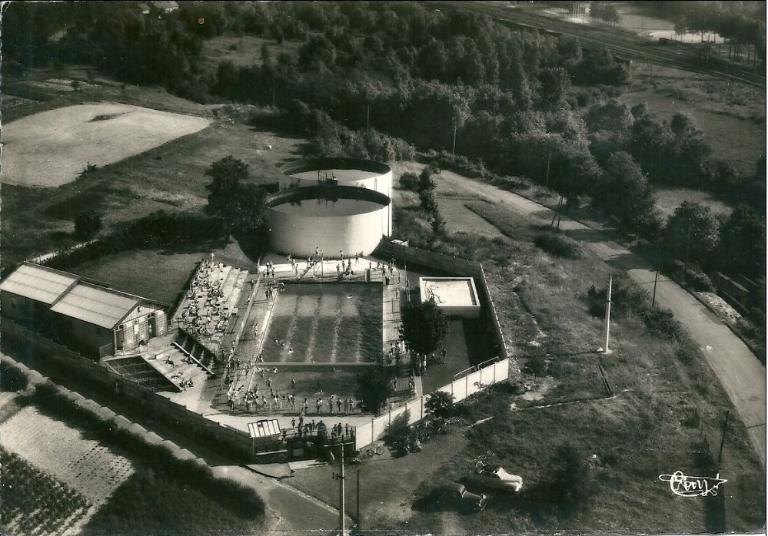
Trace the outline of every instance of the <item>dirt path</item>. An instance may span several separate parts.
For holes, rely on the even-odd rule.
[[[661,306],[670,309],[700,347],[709,365],[715,373],[747,429],[754,448],[761,462],[765,467],[765,408],[766,402],[765,367],[738,337],[692,295],[672,281],[665,281],[657,287],[657,300]],[[560,227],[574,238],[581,241],[601,259],[618,268],[625,270],[632,279],[647,289],[654,278],[654,272],[646,261],[622,246],[606,238],[604,233],[564,217]],[[523,197],[481,182],[469,179],[448,171],[442,171],[441,180],[448,186],[492,200],[537,224],[549,224],[552,217],[552,210]]]

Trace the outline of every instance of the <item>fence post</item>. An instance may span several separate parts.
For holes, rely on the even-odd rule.
[[[374,437],[374,418],[372,415],[371,420],[371,444],[373,444],[375,440]]]
[[[496,382],[496,367],[497,363],[495,361],[492,366],[493,367],[492,370],[493,371],[492,382],[494,385]]]
[[[465,375],[465,397],[466,399],[469,395],[468,390],[468,380],[469,374]]]
[[[423,420],[424,416],[423,411],[424,413],[424,398],[423,394],[420,398],[420,420]]]

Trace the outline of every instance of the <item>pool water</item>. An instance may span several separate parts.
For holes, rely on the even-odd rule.
[[[272,211],[299,215],[303,217],[318,217],[347,216],[368,213],[381,209],[383,205],[372,201],[352,199],[341,199],[333,200],[318,198],[291,202],[287,202],[271,207]]]
[[[307,363],[338,363],[375,362],[382,353],[382,288],[380,284],[325,283],[321,284],[308,283],[288,285],[278,297],[262,352],[265,362]]]

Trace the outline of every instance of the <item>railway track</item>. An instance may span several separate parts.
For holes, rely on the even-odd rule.
[[[523,8],[510,9],[480,2],[430,2],[429,3],[442,9],[462,9],[486,14],[505,25],[526,29],[533,29],[556,35],[565,35],[579,39],[585,48],[606,48],[620,58],[679,68],[692,72],[710,75],[751,85],[756,87],[765,88],[765,75],[757,69],[752,69],[727,63],[721,60],[713,59],[709,65],[702,65],[698,57],[698,47],[676,43],[660,44],[624,30],[581,25],[533,13]]]

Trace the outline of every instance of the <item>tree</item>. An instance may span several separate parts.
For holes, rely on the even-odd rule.
[[[435,174],[435,170],[430,166],[425,166],[420,174],[418,178],[418,192],[429,190],[433,190],[436,185],[435,181],[432,179],[432,175]]]
[[[620,102],[615,99],[612,99],[605,103],[597,104],[590,107],[585,118],[587,126],[590,132],[600,131],[603,130],[620,133],[626,133],[632,125],[634,119],[632,114],[626,104]]]
[[[399,184],[402,189],[414,191],[418,191],[419,187],[419,178],[415,173],[407,172],[402,174],[399,180]]]
[[[695,203],[684,201],[675,211],[668,221],[666,229],[666,246],[672,253],[683,257],[686,261],[695,260],[706,263],[711,262],[713,254],[718,246],[720,227],[718,220],[708,207]]]
[[[434,391],[429,397],[425,404],[425,409],[431,416],[439,418],[448,418],[452,416],[455,410],[454,403],[454,398],[452,394],[442,391]]]
[[[433,190],[421,190],[419,193],[421,208],[428,213],[433,213],[437,208],[437,202]]]
[[[553,68],[547,68],[542,70],[539,76],[539,80],[541,85],[539,93],[542,101],[550,105],[557,105],[565,98],[571,86],[570,76],[565,68],[558,67]]]
[[[558,448],[550,463],[550,468],[544,485],[548,499],[557,510],[558,514],[562,517],[568,517],[574,513],[576,509],[586,501],[593,491],[593,479],[583,453],[577,448],[569,444],[562,444]]]
[[[386,402],[388,398],[393,392],[390,376],[383,367],[375,367],[369,369],[362,374],[358,375],[355,395],[363,404],[365,408],[375,413],[379,412]]]
[[[88,240],[92,238],[102,229],[103,225],[101,216],[93,210],[85,210],[80,212],[75,216],[74,223],[74,233],[77,238],[81,240]]]
[[[240,160],[234,158],[230,155],[213,163],[206,173],[213,180],[205,186],[209,192],[206,210],[209,214],[216,216],[223,220],[229,231],[249,232],[255,230],[262,221],[265,193],[263,189],[254,184],[244,183],[249,178],[248,165]]]
[[[234,158],[230,155],[214,162],[205,174],[213,180],[205,186],[208,191],[208,204],[206,209],[210,214],[218,216],[226,221],[230,221],[237,199],[240,182],[248,179],[248,165],[244,162]]]
[[[445,221],[439,211],[436,205],[432,213],[432,218],[430,222],[434,238],[441,236],[445,230]]]
[[[654,208],[652,193],[649,187],[648,182],[640,167],[627,152],[621,151],[614,154],[608,159],[603,176],[593,194],[593,198],[596,204],[612,215],[618,218],[623,227],[636,231],[639,225]]]
[[[430,354],[435,351],[446,334],[447,328],[447,319],[433,299],[429,299],[423,302],[409,304],[404,308],[400,332],[409,348],[417,353]]]
[[[766,242],[766,228],[765,219],[753,209],[746,205],[739,205],[732,213],[721,228],[719,253],[718,257],[724,269],[731,273],[744,273],[749,276],[754,277],[765,274]]]
[[[458,128],[462,127],[470,115],[470,107],[468,99],[462,94],[457,91],[450,97],[451,118],[453,129],[452,154],[455,154],[456,140],[457,132]]]

